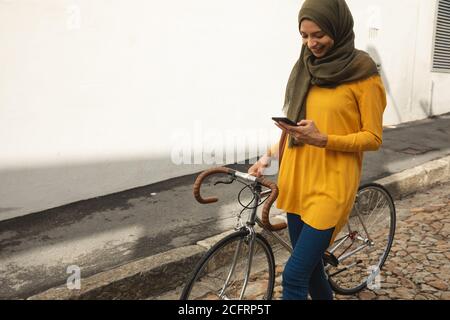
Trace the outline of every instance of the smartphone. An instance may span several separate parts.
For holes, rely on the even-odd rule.
[[[289,125],[294,126],[299,126],[295,122],[285,117],[272,117],[272,121],[273,120],[276,122],[282,122]]]

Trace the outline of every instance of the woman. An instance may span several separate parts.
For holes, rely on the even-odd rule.
[[[382,142],[382,118],[386,103],[386,94],[375,63],[367,53],[354,48],[353,18],[345,0],[305,0],[299,15],[299,25],[303,43],[300,58],[295,65],[288,81],[284,109],[288,118],[296,122],[299,126],[291,126],[281,123],[276,124],[288,138],[280,141],[280,169],[278,178],[279,194],[276,207],[287,212],[289,234],[294,250],[283,271],[283,299],[307,299],[308,292],[312,299],[332,299],[333,295],[324,271],[322,256],[346,222],[354,201],[360,180],[363,156],[363,152],[377,150]],[[259,177],[272,158],[277,156],[278,145],[274,145],[249,171]]]

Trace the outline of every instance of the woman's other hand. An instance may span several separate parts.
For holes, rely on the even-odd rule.
[[[291,136],[298,142],[300,142],[322,148],[326,148],[328,138],[327,135],[321,133],[317,128],[313,120],[303,120],[298,123],[298,126],[291,126],[287,124],[280,122],[274,124],[280,128],[280,129],[287,132]]]
[[[268,167],[270,166],[271,158],[270,156],[266,155],[264,155],[253,165],[249,168],[248,173],[249,174],[256,177],[260,177],[264,174],[264,170]]]

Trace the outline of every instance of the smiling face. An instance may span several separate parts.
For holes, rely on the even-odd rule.
[[[325,56],[330,50],[334,44],[334,40],[324,32],[321,29],[317,24],[310,20],[306,19],[301,21],[300,30],[304,46],[306,44],[316,58],[321,58]]]

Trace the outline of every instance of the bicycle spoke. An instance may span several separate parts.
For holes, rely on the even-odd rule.
[[[370,219],[370,216],[374,213],[376,208],[378,207],[379,201],[382,201],[380,200],[379,199],[371,213],[369,215],[367,219]],[[370,199],[369,204],[369,208],[372,207],[371,204],[372,203]],[[374,194],[374,192],[370,193],[373,194]],[[372,200],[372,197],[371,198]]]
[[[371,238],[369,234],[367,229],[366,228],[363,220],[361,216],[358,211],[359,211],[359,210],[355,208],[356,214],[357,217],[359,221],[363,228],[364,232],[365,232],[368,239],[370,239]]]
[[[386,206],[383,206],[379,211],[376,216],[375,214],[374,216],[374,220],[367,224],[374,225],[376,225],[376,223],[374,222],[378,221],[379,218],[383,216],[382,215],[378,213],[381,213],[383,208],[388,208],[389,206],[386,200],[385,201]]]
[[[379,207],[380,201],[384,201],[384,204],[387,204],[386,199],[381,199],[377,202],[376,206],[371,209],[371,213],[368,215],[366,220],[368,220],[368,221],[374,216],[376,217],[381,209],[385,206],[384,205],[380,207],[380,205]]]

